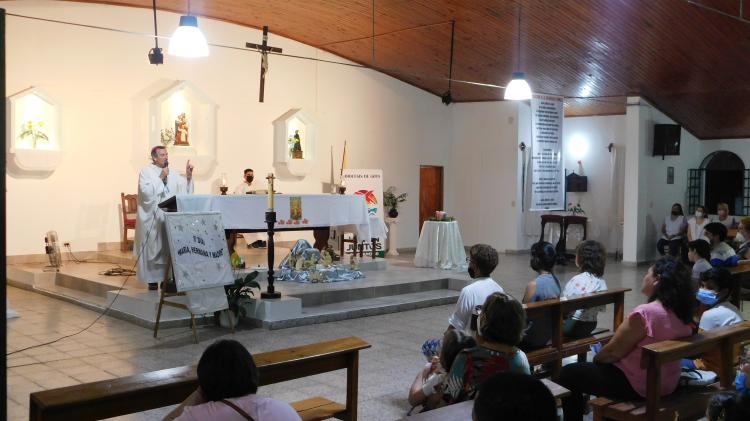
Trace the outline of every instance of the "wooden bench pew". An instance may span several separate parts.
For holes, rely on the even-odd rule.
[[[591,345],[598,342],[607,343],[612,337],[618,326],[622,323],[624,316],[624,297],[629,288],[615,288],[605,291],[571,297],[539,301],[523,305],[529,320],[543,316],[548,316],[551,324],[552,337],[550,345],[526,353],[529,363],[533,365],[554,362],[552,377],[556,379],[562,364],[562,359],[574,355],[578,355],[580,360],[585,360],[585,356]],[[563,334],[563,323],[566,315],[578,309],[595,307],[614,303],[613,330],[597,329],[588,337],[577,339],[566,338]]]
[[[750,262],[744,262],[736,266],[727,268],[731,275],[732,283],[732,288],[730,294],[730,302],[738,308],[742,308],[741,302],[743,293],[741,286],[744,281],[750,281]]]
[[[95,420],[130,414],[176,404],[181,402],[199,386],[195,365],[161,370],[119,378],[37,392],[30,394],[30,421],[67,420]],[[260,386],[272,384],[342,369],[347,369],[347,385],[346,404],[341,404],[319,396],[296,402],[291,404],[304,420],[320,420],[330,418],[345,420],[357,420],[359,350],[370,348],[370,344],[357,337],[349,337],[252,355],[258,368]]]
[[[658,420],[697,419],[704,416],[708,400],[719,388],[731,388],[735,377],[735,354],[736,345],[750,338],[750,320],[739,324],[715,329],[688,337],[659,342],[643,347],[641,367],[647,370],[647,398],[643,400],[627,401],[620,401],[601,396],[589,402],[594,409],[594,421],[613,420],[645,420],[649,421]],[[680,387],[672,394],[664,397],[660,396],[661,366],[666,363],[680,360],[718,349],[721,369],[719,373],[720,384],[702,387],[692,386]]]

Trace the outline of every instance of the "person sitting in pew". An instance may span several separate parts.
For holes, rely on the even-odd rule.
[[[562,295],[567,297],[607,290],[607,285],[603,277],[606,261],[606,252],[604,246],[596,241],[588,240],[579,244],[576,250],[575,264],[581,272],[569,280],[565,286]],[[573,338],[580,338],[589,336],[597,326],[597,314],[604,311],[604,306],[577,310],[564,320],[563,332],[566,337]]]
[[[710,262],[712,266],[736,266],[738,261],[740,260],[731,246],[725,242],[727,235],[727,230],[725,226],[720,223],[714,222],[706,225],[704,229],[705,235],[711,245],[711,251]]]
[[[520,303],[507,294],[495,292],[486,298],[477,321],[477,346],[460,351],[452,365],[442,384],[443,400],[440,404],[451,404],[473,399],[480,384],[494,374],[502,372],[514,372],[530,375],[529,362],[524,352],[516,347],[521,341],[526,322],[525,313]]]
[[[750,260],[750,217],[745,217],[741,219],[740,224],[738,228],[738,234],[736,238],[741,238],[740,242],[738,244],[738,248],[736,253],[740,260]]]
[[[533,421],[557,421],[557,412],[555,399],[549,389],[539,380],[532,376],[516,373],[499,373],[489,378],[480,386],[474,402],[472,417],[472,421],[493,421],[499,419]]]
[[[434,357],[417,376],[414,381],[409,392],[408,401],[413,408],[420,405],[424,406],[423,411],[431,409],[436,406],[442,396],[441,391],[441,385],[447,372],[449,372],[456,357],[461,350],[476,347],[476,342],[474,338],[461,331],[453,329],[448,329],[443,338],[439,357]]]
[[[554,246],[547,242],[539,242],[532,245],[530,251],[530,267],[538,273],[537,277],[528,283],[522,301],[524,303],[531,303],[543,300],[559,298],[561,293],[560,283],[553,271],[556,260],[556,252]],[[549,317],[532,320],[528,320],[528,325],[519,348],[525,351],[537,349],[546,345],[552,337],[551,322]]]
[[[654,343],[690,335],[695,300],[689,270],[684,264],[670,257],[664,257],[651,266],[643,279],[641,291],[648,299],[648,303],[637,306],[617,329],[613,337],[595,356],[593,362],[579,362],[563,366],[557,383],[570,390],[571,394],[562,399],[565,421],[582,421],[585,406],[584,393],[618,399],[638,399],[646,396],[646,370],[640,366],[643,346]],[[661,395],[667,395],[676,389],[680,376],[680,360],[662,365],[661,373]]]
[[[722,391],[715,394],[710,398],[706,412],[706,419],[709,421],[743,421],[750,420],[750,396],[743,395],[732,391]]]
[[[707,308],[701,316],[698,327],[700,331],[709,331],[720,327],[732,325],[743,322],[743,318],[739,310],[729,301],[732,284],[731,275],[725,268],[713,268],[702,273],[700,288],[696,295],[697,300]],[[715,372],[720,371],[720,365],[715,361],[718,357],[708,353],[703,358],[683,360],[683,367],[692,370],[705,370]]]
[[[697,292],[700,282],[700,274],[712,268],[712,267],[708,260],[710,257],[710,246],[707,241],[700,239],[699,240],[695,240],[688,243],[688,260],[693,263],[691,279],[693,282],[694,288]]]
[[[166,416],[164,420],[177,420],[181,421],[196,420],[240,421],[245,420],[264,421],[301,421],[299,415],[289,404],[270,398],[260,396],[256,394],[258,388],[259,378],[258,370],[251,355],[243,345],[234,340],[220,340],[207,347],[199,361],[197,368],[199,388],[194,392],[174,410]]]

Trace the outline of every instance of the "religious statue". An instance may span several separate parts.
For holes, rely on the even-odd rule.
[[[189,135],[189,128],[187,120],[185,113],[180,113],[175,122],[175,140],[174,144],[177,146],[190,146],[188,137]]]
[[[293,146],[291,151],[293,160],[294,159],[303,159],[303,153],[301,145],[301,139],[299,135],[299,130],[295,130],[295,135],[294,133],[293,139],[289,139],[293,142]]]

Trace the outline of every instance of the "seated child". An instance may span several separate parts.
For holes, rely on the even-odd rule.
[[[476,346],[476,342],[474,338],[459,330],[451,329],[446,331],[443,339],[439,357],[434,357],[417,376],[414,381],[409,392],[408,401],[413,408],[419,405],[424,406],[424,410],[432,409],[441,396],[441,385],[445,377],[445,373],[449,371],[456,357],[461,350]]]
[[[706,224],[705,229],[705,235],[708,239],[711,245],[710,262],[712,266],[736,266],[740,258],[736,254],[733,248],[728,244],[725,241],[727,237],[727,228],[722,224],[717,222]]]
[[[691,280],[694,282],[694,288],[697,292],[700,282],[700,274],[712,268],[711,264],[707,261],[710,259],[710,244],[704,240],[701,239],[692,241],[688,245],[688,260],[693,263]]]
[[[580,269],[580,273],[569,280],[565,286],[562,295],[566,297],[607,290],[606,281],[602,278],[606,262],[606,253],[604,247],[601,243],[592,240],[588,240],[579,244],[576,250],[576,266]],[[564,320],[564,336],[572,338],[579,338],[588,336],[597,327],[597,313],[604,311],[604,306],[577,310],[569,317]]]

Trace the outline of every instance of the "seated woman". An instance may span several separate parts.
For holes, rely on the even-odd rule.
[[[301,419],[295,410],[287,403],[256,395],[259,377],[257,368],[251,355],[243,345],[233,340],[220,340],[207,347],[198,363],[197,372],[200,387],[174,410],[166,416],[164,420],[233,420],[249,420],[300,421]]]
[[[412,408],[422,404],[425,410],[429,410],[436,406],[442,397],[441,390],[441,385],[447,372],[449,372],[456,357],[461,350],[477,346],[474,338],[461,331],[453,329],[450,329],[445,332],[443,339],[439,357],[434,357],[416,377],[409,392],[408,400]]]
[[[672,206],[670,215],[666,216],[661,226],[662,237],[657,241],[657,249],[661,256],[665,256],[665,246],[669,245],[669,254],[675,257],[680,255],[680,250],[682,246],[687,226],[687,222],[685,218],[681,204],[675,202]]]
[[[643,280],[641,291],[648,299],[648,303],[637,306],[617,329],[613,338],[595,356],[593,362],[580,362],[567,365],[562,368],[558,383],[569,390],[571,394],[562,400],[565,421],[582,420],[585,406],[584,394],[623,399],[634,399],[646,396],[646,370],[640,366],[642,346],[657,342],[687,336],[692,333],[690,325],[692,319],[695,302],[689,269],[680,262],[671,258],[662,258],[650,267]],[[677,386],[681,374],[680,361],[663,364],[661,371],[661,395],[670,394]]]
[[[442,404],[451,404],[473,399],[480,384],[486,379],[494,374],[502,372],[513,372],[531,374],[526,354],[518,348],[526,323],[525,314],[520,303],[505,293],[496,292],[487,297],[483,305],[477,324],[477,346],[462,350],[456,357],[442,384],[443,400]]]
[[[710,222],[704,206],[700,205],[696,207],[693,219],[691,217],[687,222],[688,225],[687,232],[688,241],[693,241],[699,239],[709,240],[704,233],[705,226]]]
[[[704,231],[706,237],[711,245],[711,249],[710,262],[712,266],[735,266],[740,259],[736,254],[733,248],[725,242],[727,235],[727,230],[725,226],[719,223],[714,222],[706,225]]]
[[[735,217],[729,215],[729,209],[728,204],[724,203],[717,203],[717,217],[713,222],[718,222],[724,225],[728,229],[732,228],[736,228],[738,223]]]
[[[736,253],[740,260],[750,260],[750,217],[743,217],[740,222],[738,229],[738,236],[735,238],[741,238],[741,241],[738,245],[738,249]]]
[[[554,246],[547,242],[539,242],[532,245],[530,251],[531,256],[530,267],[537,272],[538,276],[527,284],[522,303],[529,303],[549,299],[560,298],[561,288],[558,280],[553,271],[556,260],[556,252]],[[528,325],[523,340],[519,345],[522,350],[527,351],[545,346],[552,337],[552,322],[549,316],[528,321]]]
[[[581,272],[569,280],[565,286],[562,296],[567,297],[607,290],[606,281],[602,278],[606,262],[606,251],[601,243],[592,240],[588,240],[579,244],[576,250],[575,264]],[[576,310],[570,317],[566,317],[563,327],[565,337],[578,338],[589,336],[596,327],[598,313],[604,311],[604,307],[596,307]]]

